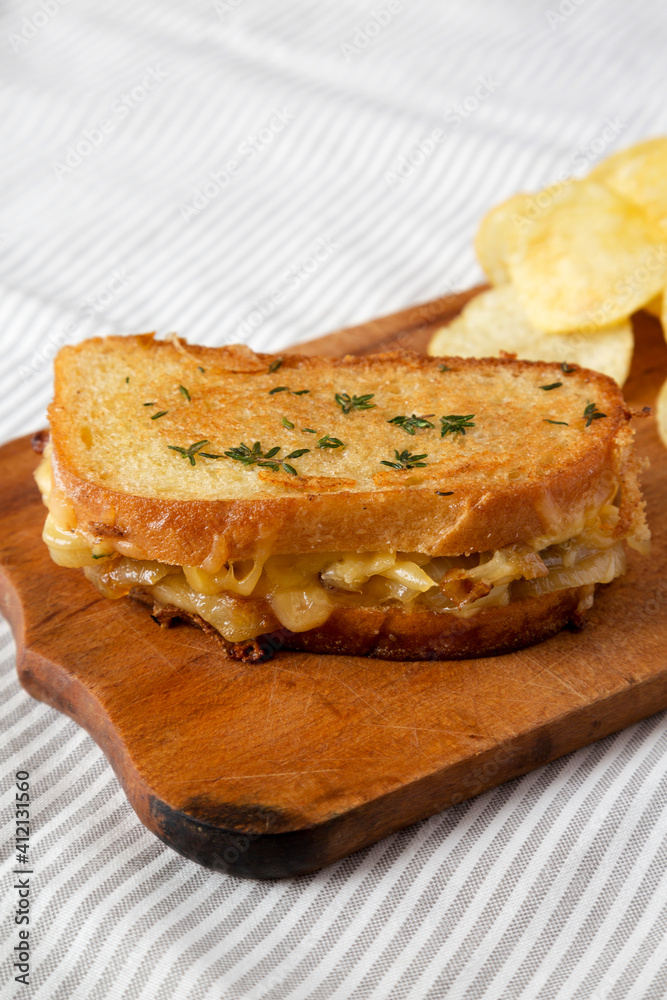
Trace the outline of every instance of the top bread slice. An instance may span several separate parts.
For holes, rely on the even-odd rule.
[[[457,555],[575,534],[587,512],[598,508],[623,483],[622,525],[625,533],[646,534],[627,406],[614,380],[587,369],[509,359],[432,358],[405,351],[337,358],[258,354],[241,345],[210,349],[146,335],[92,339],[60,350],[55,363],[55,398],[49,409],[56,510],[90,540],[105,538],[126,555],[217,571],[225,562],[264,555],[333,551],[418,551],[433,555]],[[263,455],[278,447],[278,469],[243,463],[224,453],[257,443]],[[424,416],[433,425],[408,433],[394,417]],[[470,426],[458,433],[443,417],[470,416]],[[345,402],[371,393],[366,409]],[[424,465],[399,458],[406,451]]]

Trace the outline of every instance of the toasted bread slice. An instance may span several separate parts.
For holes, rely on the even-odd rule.
[[[466,619],[421,608],[374,607],[370,608],[336,607],[322,625],[299,633],[286,629],[276,621],[268,624],[263,635],[244,641],[229,644],[207,620],[176,605],[164,604],[156,599],[149,589],[138,587],[130,591],[133,598],[151,606],[154,620],[165,628],[178,621],[194,625],[217,638],[233,658],[251,662],[266,660],[279,650],[342,654],[394,660],[460,659],[501,654],[535,644],[553,635],[568,625],[582,627],[585,613],[593,603],[594,585],[584,585],[516,600],[505,606],[487,607]]]
[[[56,359],[55,398],[49,410],[54,475],[52,508],[68,527],[127,556],[218,571],[228,562],[280,553],[414,551],[436,556],[452,556],[565,537],[609,496],[611,480],[624,483],[621,534],[647,538],[627,407],[614,380],[589,370],[507,359],[431,358],[404,351],[360,357],[327,358],[257,354],[242,346],[211,348],[193,346],[176,337],[162,341],[148,335],[93,339],[62,349]]]

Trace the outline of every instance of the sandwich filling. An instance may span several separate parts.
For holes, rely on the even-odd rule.
[[[474,615],[484,608],[505,606],[513,601],[574,587],[586,587],[583,611],[592,604],[594,585],[608,583],[625,571],[625,553],[619,531],[618,483],[613,485],[607,498],[598,508],[587,513],[565,537],[545,537],[526,544],[485,552],[440,557],[418,552],[337,552],[262,556],[225,565],[219,573],[209,573],[200,567],[171,565],[155,560],[131,558],[115,550],[112,537],[93,541],[75,527],[66,525],[51,502],[52,480],[49,445],[35,476],[49,510],[42,536],[56,564],[80,568],[107,598],[120,598],[138,587],[162,605],[170,605],[207,621],[230,643],[244,642],[282,626],[295,633],[322,627],[336,607],[398,607],[408,612],[418,609],[462,617]],[[634,547],[646,551],[645,539],[628,531],[624,538]]]

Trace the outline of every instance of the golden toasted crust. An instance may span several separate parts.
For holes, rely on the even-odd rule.
[[[607,499],[614,476],[637,483],[628,410],[614,381],[584,368],[564,373],[559,365],[503,359],[432,358],[402,351],[362,357],[326,358],[287,355],[273,372],[277,356],[254,353],[245,347],[205,348],[143,336],[94,339],[62,350],[56,360],[56,391],[49,413],[52,434],[55,507],[70,512],[80,532],[93,541],[104,534],[122,554],[216,571],[226,561],[273,553],[404,550],[446,555],[492,550],[574,530],[584,514]],[[306,447],[310,452],[290,461],[300,475],[245,465],[230,458],[195,458],[195,465],[168,445],[185,447],[206,438],[205,453],[221,455],[242,443],[262,442],[262,451],[280,445],[279,459]],[[464,434],[440,434],[440,416],[475,413],[474,426]],[[427,454],[427,467],[401,471],[380,464],[406,449],[413,454]],[[343,413],[335,393],[372,394],[376,408]],[[428,415],[435,427],[410,435],[389,421],[397,415]],[[344,441],[346,448],[316,448],[325,433]],[[583,411],[590,401],[606,416],[586,424]],[[563,385],[551,391],[540,387],[558,382]]]
[[[467,619],[424,609],[406,611],[397,608],[365,608],[337,607],[322,626],[300,633],[289,632],[278,625],[270,637],[253,640],[251,659],[267,658],[277,649],[365,656],[395,660],[458,659],[500,654],[534,644],[554,634],[570,623],[581,625],[583,613],[592,602],[593,586],[582,586],[515,601],[506,606],[481,609]],[[211,626],[194,616],[171,607],[166,608],[154,601],[155,620],[165,623],[165,617],[181,618],[210,632]],[[135,588],[131,596],[148,603],[153,599],[141,588]],[[247,647],[248,642],[236,646]]]

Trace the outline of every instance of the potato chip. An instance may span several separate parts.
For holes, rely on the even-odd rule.
[[[518,246],[509,254],[510,278],[530,320],[536,327],[549,332],[594,329],[611,325],[628,316],[657,295],[667,283],[667,236],[637,207],[601,184],[585,180],[571,182],[525,227]]]
[[[633,350],[633,335],[630,321],[626,320],[616,325],[584,333],[574,332],[563,334],[544,333],[531,324],[518,300],[515,290],[511,285],[502,285],[479,294],[468,303],[460,315],[449,324],[436,331],[427,348],[429,355],[475,357],[499,356],[501,351],[515,353],[520,359],[573,363],[600,371],[613,377],[620,386],[628,376]]]
[[[519,193],[491,209],[483,218],[476,236],[474,246],[479,263],[492,284],[497,285],[510,281],[507,260],[510,249],[515,246],[518,233],[517,220],[521,218],[527,196]]]
[[[648,140],[621,151],[605,160],[590,173],[590,179],[603,183],[615,192],[642,208],[651,219],[667,228],[667,137],[661,137]]]
[[[644,304],[642,308],[644,311],[660,319],[662,318],[663,306],[663,294],[661,293],[655,297],[655,298]]]
[[[562,183],[545,188],[537,193],[519,193],[491,209],[482,220],[475,241],[475,250],[479,262],[492,284],[496,285],[509,282],[509,254],[519,246],[523,232],[530,227],[531,222],[541,214],[545,206],[557,200],[564,188]]]
[[[657,398],[656,405],[656,418],[658,433],[663,443],[667,448],[667,381],[665,381],[662,386]]]

